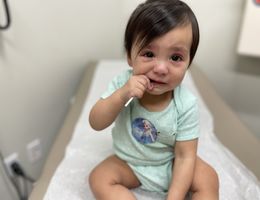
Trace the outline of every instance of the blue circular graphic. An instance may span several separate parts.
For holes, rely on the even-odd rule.
[[[143,144],[146,144],[153,143],[156,141],[157,137],[157,131],[153,124],[148,120],[143,118],[137,118],[133,120],[132,125],[132,134],[137,141]]]

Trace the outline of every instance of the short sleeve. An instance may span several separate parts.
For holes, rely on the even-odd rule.
[[[116,90],[122,87],[128,80],[132,74],[132,70],[129,69],[129,70],[122,71],[124,72],[120,74],[113,78],[113,79],[109,84],[106,91],[101,95],[101,98],[104,99],[108,97],[113,94]]]
[[[178,107],[177,127],[177,132],[176,141],[183,141],[195,139],[199,137],[199,111],[197,99],[186,89],[182,89],[178,92],[182,92],[179,97],[178,99],[179,109]]]

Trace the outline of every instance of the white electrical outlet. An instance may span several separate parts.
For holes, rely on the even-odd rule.
[[[27,145],[27,152],[29,160],[32,163],[34,163],[40,159],[42,155],[42,151],[41,144],[39,139],[36,139],[34,140]]]
[[[16,153],[14,153],[10,155],[4,159],[4,162],[7,168],[9,175],[13,176],[14,175],[12,170],[11,168],[11,164],[14,162],[19,162],[18,159],[18,154]]]

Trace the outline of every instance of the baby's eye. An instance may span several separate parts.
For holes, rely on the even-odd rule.
[[[147,51],[149,52],[146,52],[142,55],[145,57],[151,58],[154,57],[154,56],[153,52]]]
[[[178,55],[173,55],[173,57],[172,55],[170,59],[173,61],[177,62],[182,61],[182,57]]]

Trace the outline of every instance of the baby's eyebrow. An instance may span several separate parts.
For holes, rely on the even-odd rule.
[[[149,44],[147,45],[142,49],[151,49],[156,48],[151,44]]]
[[[170,46],[169,49],[169,50],[176,51],[180,51],[186,53],[190,52],[189,51],[187,47],[182,45],[172,45],[174,46]],[[151,49],[151,50],[156,48],[156,46],[152,44],[149,44],[142,49]]]
[[[189,52],[187,48],[184,46],[174,46],[170,48],[170,50],[183,52],[184,53],[188,53]]]

